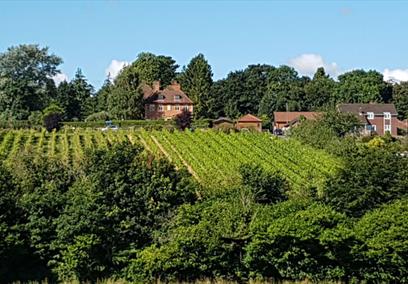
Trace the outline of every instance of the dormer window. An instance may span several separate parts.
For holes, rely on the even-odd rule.
[[[389,112],[384,112],[384,119],[391,119],[391,113]]]
[[[374,119],[374,113],[372,112],[367,112],[367,119],[371,120]]]
[[[175,95],[174,98],[175,101],[180,101],[181,100],[181,96],[179,95]]]

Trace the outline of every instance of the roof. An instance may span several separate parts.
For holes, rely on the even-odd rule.
[[[307,119],[315,119],[323,113],[320,112],[274,112],[274,122],[289,122],[294,121],[298,119],[303,116],[304,117]]]
[[[143,92],[144,98],[146,103],[155,104],[174,104],[181,105],[185,104],[192,105],[193,103],[189,97],[180,89],[180,84],[174,83],[162,90],[159,88],[154,89],[150,86],[144,83],[141,87]],[[176,95],[180,97],[180,99],[176,99]]]
[[[261,122],[263,121],[259,118],[251,114],[249,114],[242,116],[239,120],[238,118],[238,122]]]
[[[383,115],[384,112],[388,112],[392,115],[397,115],[397,112],[395,107],[394,104],[377,104],[371,103],[369,104],[339,104],[337,107],[340,112],[346,112],[358,114],[362,113],[373,112],[374,114],[378,114]]]
[[[219,118],[214,120],[214,121],[212,122],[216,124],[225,122],[229,123],[233,123],[234,122],[230,119],[225,117],[219,117]]]

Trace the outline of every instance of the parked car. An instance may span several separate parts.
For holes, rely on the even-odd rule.
[[[119,127],[115,125],[109,125],[111,126],[107,126],[103,128],[101,128],[102,131],[106,131],[111,130],[115,131],[119,129]]]
[[[284,135],[284,133],[282,129],[277,128],[273,130],[273,134],[278,135],[276,136],[280,136]]]
[[[119,129],[119,127],[113,124],[112,121],[105,121],[105,127],[100,129],[103,131],[106,131],[111,130],[115,131]]]

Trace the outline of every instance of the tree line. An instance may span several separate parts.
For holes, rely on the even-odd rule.
[[[408,117],[408,82],[393,83],[385,82],[382,74],[373,70],[356,70],[344,73],[335,79],[330,77],[321,66],[312,77],[300,76],[294,68],[285,65],[277,67],[264,64],[250,65],[243,70],[232,71],[225,78],[214,81],[211,67],[203,54],[199,54],[178,72],[179,66],[171,56],[157,55],[147,52],[139,54],[134,62],[124,68],[114,80],[108,76],[101,88],[96,91],[79,68],[71,82],[62,82],[57,87],[52,78],[59,73],[58,67],[62,62],[62,58],[50,53],[49,49],[34,45],[21,45],[8,48],[5,52],[0,54],[0,110],[2,119],[28,119],[35,120],[44,109],[51,104],[56,104],[64,110],[63,119],[67,121],[78,120],[101,120],[109,118],[122,119],[142,119],[144,114],[142,84],[150,84],[159,80],[164,88],[175,79],[181,84],[182,89],[193,101],[195,105],[194,118],[217,118],[221,116],[236,118],[244,114],[250,113],[263,116],[265,120],[272,119],[273,111],[311,111],[332,109],[339,103],[395,103],[401,120]]]

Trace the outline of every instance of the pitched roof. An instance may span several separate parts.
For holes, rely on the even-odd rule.
[[[246,114],[248,115],[245,115],[238,119],[238,122],[262,122],[262,120],[255,116],[251,114]]]
[[[186,104],[191,105],[193,103],[189,97],[182,91],[177,83],[172,83],[174,84],[167,86],[164,90],[158,89],[154,89],[145,83],[141,87],[144,97],[146,103],[155,104],[176,104],[181,105]],[[178,95],[179,99],[176,99]]]
[[[304,117],[307,119],[315,119],[323,113],[320,112],[274,112],[274,121],[277,122],[290,122],[298,119],[303,116]]]
[[[390,112],[392,116],[393,115],[397,115],[397,112],[395,107],[394,104],[377,104],[372,103],[368,104],[339,104],[337,107],[340,112],[346,112],[358,114],[363,113],[372,112],[375,114],[381,114],[381,115],[385,112]]]
[[[227,122],[228,123],[232,123],[234,122],[230,119],[226,117],[219,117],[219,118],[214,120],[213,123],[215,123],[215,124]]]

